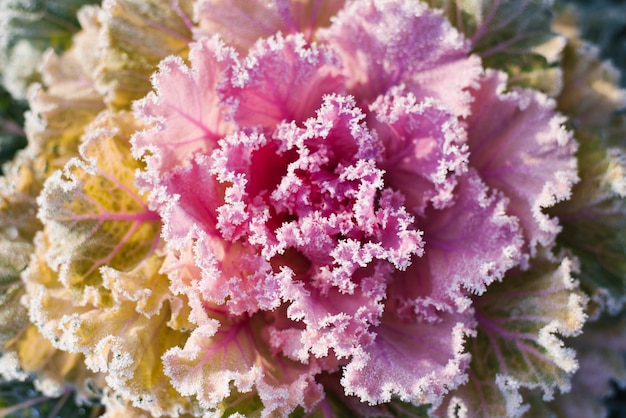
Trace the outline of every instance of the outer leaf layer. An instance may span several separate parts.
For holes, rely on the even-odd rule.
[[[573,265],[569,259],[564,259],[559,266],[535,259],[531,270],[521,273],[510,273],[502,282],[492,285],[486,294],[475,299],[476,315],[478,321],[477,338],[468,341],[468,347],[472,357],[468,383],[449,396],[441,413],[461,417],[521,416],[528,407],[523,405],[519,392],[520,388],[541,388],[546,400],[551,399],[556,389],[564,392],[570,389],[570,376],[578,368],[573,349],[564,347],[557,334],[567,337],[579,334],[585,319],[583,311],[586,298],[578,289],[571,276]]]

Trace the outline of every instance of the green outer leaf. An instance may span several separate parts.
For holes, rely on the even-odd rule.
[[[526,0],[522,1],[500,0],[425,0],[433,7],[441,9],[450,22],[472,42],[472,51],[482,57],[484,66],[504,70],[511,76],[510,84],[536,88],[550,95],[556,95],[560,87],[560,72],[555,67],[564,44],[563,38],[553,33],[550,26],[552,18],[552,0]]]
[[[472,417],[494,417],[519,416],[524,410],[519,388],[539,388],[547,399],[551,397],[555,389],[562,391],[569,389],[570,376],[578,368],[573,350],[565,348],[555,334],[573,336],[579,333],[585,318],[583,311],[585,297],[577,288],[577,284],[571,279],[572,262],[566,258],[558,266],[546,260],[535,259],[531,269],[525,272],[513,272],[507,275],[502,282],[492,285],[484,296],[475,298],[476,314],[479,324],[476,338],[468,340],[468,348],[472,355],[468,383],[449,395],[440,413],[452,405],[457,407],[458,416],[464,416],[460,411],[469,411]]]
[[[39,79],[37,72],[37,64],[43,52],[50,47],[59,52],[70,46],[73,34],[80,29],[76,17],[78,9],[84,5],[99,3],[99,0],[64,0],[60,1],[40,0],[3,0],[0,4],[0,24],[3,29],[0,33],[0,69],[5,73],[4,82],[6,88],[17,98],[25,99],[25,91],[28,84]]]
[[[573,187],[571,199],[556,206],[552,212],[561,219],[563,229],[557,240],[559,245],[576,255],[580,261],[580,279],[582,287],[598,305],[600,309],[606,308],[614,315],[626,302],[626,216],[626,146],[616,147],[611,144],[622,141],[626,128],[626,118],[621,116],[616,119],[616,125],[611,128],[588,132],[581,128],[577,130],[577,138],[579,142],[579,170],[582,181]]]

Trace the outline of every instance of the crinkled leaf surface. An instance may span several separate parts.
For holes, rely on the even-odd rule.
[[[314,364],[301,364],[288,359],[280,354],[272,352],[262,334],[262,318],[258,316],[237,321],[230,321],[218,310],[213,310],[213,315],[221,319],[221,323],[214,319],[195,329],[183,348],[177,347],[168,351],[163,358],[167,375],[171,377],[173,384],[182,395],[195,395],[202,406],[211,410],[219,411],[229,407],[228,397],[234,388],[243,393],[250,392],[254,388],[262,401],[264,415],[269,414],[285,415],[292,411],[300,404],[309,409],[321,396],[321,387],[314,383],[314,376],[320,369]],[[242,398],[243,403],[254,403],[254,396]]]
[[[484,66],[504,70],[512,77],[511,82],[519,85],[537,88],[551,95],[556,95],[560,89],[560,71],[555,66],[564,45],[564,39],[553,33],[550,26],[552,19],[552,0],[509,1],[505,0],[427,0],[428,4],[441,9],[455,27],[471,40],[472,51],[482,57]]]
[[[615,313],[622,307],[626,299],[626,220],[624,216],[626,209],[626,150],[623,146],[615,146],[611,144],[623,142],[624,120],[620,117],[613,129],[594,132],[578,131],[578,138],[581,145],[579,156],[581,182],[574,187],[572,199],[557,206],[554,211],[562,221],[563,231],[558,238],[558,243],[574,252],[581,262],[580,280],[583,287],[600,306],[605,306],[610,312]]]
[[[172,1],[168,0],[104,0],[100,14],[100,20],[102,24],[101,40],[103,41],[100,66],[95,79],[99,90],[104,95],[107,103],[116,108],[128,108],[133,100],[141,98],[151,90],[150,75],[154,72],[159,61],[169,55],[185,55],[188,44],[191,40],[190,17],[193,0]]]
[[[51,321],[48,309],[60,316],[73,313],[74,309],[70,294],[58,284],[57,275],[45,262],[44,256],[48,243],[44,232],[35,237],[35,251],[27,269],[23,272],[22,277],[26,291],[23,302],[28,306],[30,323],[35,324],[24,329],[12,342],[9,348],[17,353],[20,365],[26,372],[35,374],[38,387],[48,396],[55,396],[64,391],[67,385],[74,387],[84,399],[94,397],[93,391],[86,383],[94,381],[96,386],[103,385],[103,377],[86,369],[84,356],[75,352],[68,352],[60,341],[60,335],[56,330],[56,321]]]
[[[270,2],[259,0],[237,0],[233,1],[215,0],[198,0],[196,7],[196,14],[195,18],[198,22],[198,27],[195,32],[196,37],[218,34],[227,44],[236,48],[239,52],[244,53],[260,38],[267,38],[280,32],[284,35],[301,32],[308,42],[313,41],[316,29],[329,25],[331,17],[344,5],[345,0],[279,0]]]
[[[154,415],[174,415],[178,412],[197,411],[192,402],[179,396],[163,373],[161,357],[166,350],[183,343],[187,336],[179,316],[186,316],[185,303],[171,295],[159,297],[159,289],[164,289],[160,281],[168,281],[165,276],[158,274],[159,266],[158,259],[149,258],[133,271],[125,273],[104,269],[104,286],[100,288],[97,303],[105,295],[109,301],[108,307],[98,307],[60,283],[57,275],[45,262],[41,256],[49,245],[43,233],[38,240],[39,257],[33,259],[25,275],[28,289],[28,299],[31,318],[45,337],[61,350],[51,351],[51,355],[83,356],[79,364],[99,373],[99,386],[104,386],[103,380],[127,402]],[[124,279],[132,279],[150,286],[142,292],[135,292],[132,284],[118,283]],[[33,344],[24,346],[32,355],[34,359],[41,358],[42,365],[47,366],[46,357],[34,357]],[[71,381],[71,374],[64,377]],[[155,292],[157,298],[149,298]],[[156,304],[151,304],[155,299],[160,301]]]
[[[469,56],[469,45],[466,39],[440,15],[428,9],[426,5],[416,1],[398,2],[378,2],[363,0],[351,2],[339,13],[330,27],[319,30],[319,39],[338,53],[346,76],[349,93],[354,95],[358,103],[373,101],[378,95],[385,94],[394,85],[404,84],[420,101],[427,97],[432,97],[443,103],[452,114],[466,116],[469,111],[470,94],[465,90],[474,83],[481,72],[480,61],[476,56]]]
[[[168,57],[159,64],[159,69],[151,79],[156,90],[134,104],[134,117],[152,127],[133,136],[133,152],[136,158],[143,157],[147,163],[148,173],[139,175],[139,181],[142,186],[152,183],[159,183],[161,176],[187,160],[196,152],[211,151],[216,147],[218,139],[227,132],[228,124],[224,123],[224,109],[219,103],[219,97],[215,90],[223,80],[222,72],[234,61],[234,51],[226,48],[217,40],[213,38],[199,41],[193,45],[189,57],[191,68],[186,65],[180,57]]]
[[[555,113],[555,102],[537,91],[516,88],[506,91],[506,75],[488,70],[475,94],[471,114],[468,119],[468,141],[470,149],[470,166],[475,167],[487,185],[503,192],[510,200],[509,213],[518,217],[528,244],[527,250],[533,255],[538,245],[550,246],[560,229],[558,219],[549,217],[544,210],[569,197],[572,185],[577,181],[577,162],[574,156],[577,146],[570,133],[563,126],[566,118]]]
[[[31,111],[26,114],[25,129],[29,143],[25,153],[32,161],[34,178],[39,186],[56,169],[62,168],[69,159],[78,155],[78,145],[85,128],[104,107],[100,94],[95,90],[92,75],[97,63],[96,50],[93,46],[97,41],[99,25],[96,18],[96,8],[88,7],[80,10],[78,17],[82,28],[74,37],[72,48],[57,56],[53,51],[48,51],[42,59],[42,85],[37,84],[29,90],[29,104]]]
[[[102,283],[99,268],[105,265],[118,270],[126,270],[135,266],[154,250],[159,240],[160,218],[149,210],[133,185],[135,170],[142,165],[130,155],[129,135],[137,128],[131,115],[122,113],[117,115],[103,114],[90,128],[90,132],[80,149],[83,159],[74,159],[61,171],[56,172],[47,182],[40,198],[40,217],[46,226],[51,244],[46,257],[53,268],[60,272],[60,280],[68,286],[97,286]],[[107,154],[107,159],[100,157]]]
[[[564,391],[569,390],[571,374],[577,370],[578,364],[572,349],[564,346],[558,335],[565,337],[574,336],[580,333],[585,317],[583,310],[586,298],[578,289],[571,276],[573,266],[572,261],[566,258],[558,266],[551,262],[535,258],[531,269],[525,272],[511,272],[499,283],[493,284],[483,296],[475,298],[476,317],[478,321],[477,336],[466,343],[472,356],[469,373],[469,382],[450,394],[439,413],[443,415],[448,411],[452,416],[465,417],[508,417],[521,416],[525,409],[519,391],[521,387],[541,389],[545,399],[551,399],[555,390]]]
[[[9,91],[16,97],[21,99],[25,98],[26,87],[29,83],[38,79],[37,70],[37,65],[42,53],[50,46],[58,51],[65,49],[71,45],[73,33],[79,30],[78,20],[76,16],[79,8],[86,4],[94,4],[99,0],[67,0],[59,1],[37,0],[5,0],[0,5],[0,24],[3,29],[0,33],[0,67],[4,73],[3,82]]]
[[[103,310],[93,309],[61,319],[60,324],[71,341],[72,349],[85,353],[87,365],[94,370],[105,372],[107,383],[135,406],[148,411],[154,415],[171,415],[192,411],[194,407],[190,400],[180,396],[170,383],[168,378],[164,373],[161,357],[167,350],[184,342],[187,337],[186,333],[172,329],[167,324],[171,317],[170,304],[165,304],[158,314],[148,318],[136,311],[134,302],[123,301],[112,308]]]
[[[613,317],[606,315],[596,321],[585,324],[582,335],[569,341],[574,349],[576,349],[581,369],[572,378],[572,391],[556,396],[554,401],[548,404],[548,407],[562,417],[581,418],[595,416],[600,417],[608,412],[606,398],[613,393],[612,382],[622,387],[626,382],[626,364],[624,360],[624,353],[626,349],[626,335],[624,331],[626,324],[623,314]]]

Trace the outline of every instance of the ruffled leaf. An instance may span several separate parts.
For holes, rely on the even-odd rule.
[[[158,72],[151,78],[156,90],[134,104],[134,116],[150,128],[133,136],[133,154],[138,158],[144,157],[149,172],[139,180],[147,184],[158,182],[158,178],[179,164],[183,164],[196,152],[208,152],[216,147],[218,139],[228,131],[228,125],[224,120],[225,109],[220,106],[216,88],[223,80],[222,72],[232,65],[234,58],[233,51],[225,47],[215,39],[205,39],[193,45],[189,55],[190,67],[184,64],[180,57],[168,57],[160,63]]]
[[[39,233],[34,240],[36,249],[28,267],[22,274],[25,290],[23,301],[29,308],[29,318],[32,325],[23,329],[7,347],[16,353],[21,369],[34,375],[37,387],[49,397],[59,396],[69,388],[74,388],[84,401],[95,396],[94,388],[104,384],[103,376],[86,369],[84,357],[78,353],[69,353],[59,348],[62,344],[54,330],[55,323],[48,322],[48,316],[45,310],[46,306],[63,314],[72,312],[72,302],[66,291],[58,285],[55,274],[45,262],[44,255],[49,244],[44,233]],[[46,290],[52,292],[46,296]]]
[[[372,344],[364,348],[363,356],[358,356],[345,368],[341,382],[348,394],[357,396],[364,402],[374,404],[390,401],[392,396],[399,397],[402,401],[418,404],[438,404],[447,391],[453,389],[466,380],[464,372],[471,358],[463,348],[465,338],[472,333],[472,322],[471,315],[443,315],[435,325],[419,321],[401,321],[390,312],[382,316],[381,323],[374,330],[376,337]]]
[[[255,389],[263,403],[263,416],[274,414],[285,415],[301,404],[307,410],[320,399],[321,389],[314,381],[313,376],[320,370],[313,364],[299,364],[269,350],[267,343],[261,332],[263,319],[256,317],[232,322],[220,316],[220,323],[215,320],[194,330],[191,336],[183,348],[173,348],[165,354],[164,361],[166,372],[179,392],[186,396],[195,395],[203,407],[218,411],[228,407],[227,399],[233,388],[244,394]]]
[[[71,287],[100,286],[101,280],[99,268],[106,265],[119,270],[131,269],[153,251],[157,243],[160,225],[158,216],[149,210],[133,185],[134,171],[142,165],[131,157],[128,140],[129,134],[137,128],[129,114],[110,115],[104,114],[91,127],[92,132],[81,146],[82,160],[74,159],[61,171],[54,173],[46,184],[39,201],[41,207],[39,216],[46,225],[51,244],[47,254],[47,260],[55,270],[59,271],[61,282]],[[97,156],[108,155],[106,160]]]
[[[284,37],[279,34],[266,40],[260,40],[251,49],[245,60],[235,69],[231,82],[233,88],[221,88],[220,93],[234,108],[233,119],[240,128],[250,126],[272,127],[284,120],[300,123],[313,115],[320,105],[323,95],[333,93],[342,93],[345,89],[343,78],[338,73],[337,62],[332,53],[322,46],[307,44],[301,34]]]
[[[457,200],[454,205],[442,210],[430,209],[426,214],[427,221],[416,221],[423,231],[426,247],[423,257],[416,259],[406,271],[395,272],[393,281],[389,286],[388,298],[398,315],[405,318],[415,316],[436,325],[440,314],[452,309],[463,313],[471,304],[467,294],[482,294],[493,281],[501,280],[506,272],[524,260],[522,255],[523,241],[517,219],[507,214],[507,201],[498,193],[491,193],[473,170],[461,178],[455,194]]]
[[[193,406],[189,401],[181,397],[170,384],[160,360],[162,355],[169,349],[183,343],[187,337],[186,333],[174,330],[166,325],[171,316],[169,303],[165,305],[156,316],[148,318],[136,312],[134,303],[123,301],[112,308],[103,310],[95,309],[81,310],[69,317],[61,318],[59,325],[63,330],[71,348],[85,354],[87,366],[96,371],[106,372],[106,382],[135,406],[150,412],[154,415],[173,415],[193,410]]]
[[[104,0],[99,17],[102,25],[100,66],[95,77],[98,89],[104,96],[107,103],[116,108],[128,108],[133,100],[140,99],[151,90],[150,76],[164,57],[171,55],[185,55],[191,38],[190,20],[192,0],[171,1],[165,0]]]
[[[43,238],[40,242],[40,258],[33,260],[25,277],[28,285],[28,300],[31,319],[38,327],[41,333],[58,348],[64,351],[55,351],[64,355],[84,356],[80,363],[106,379],[106,383],[126,400],[135,406],[156,415],[171,414],[195,410],[192,402],[179,396],[163,373],[163,367],[160,359],[166,350],[185,341],[188,334],[175,324],[184,303],[171,295],[162,302],[157,312],[141,313],[142,304],[127,298],[131,294],[126,288],[119,292],[120,286],[99,289],[100,294],[93,298],[99,303],[103,294],[109,298],[109,307],[98,307],[82,296],[62,285],[55,274],[41,257],[49,245]],[[162,287],[159,282],[168,279],[154,271],[159,265],[148,265],[130,272],[128,276],[150,285],[150,290]],[[122,272],[115,276],[110,269],[105,271],[105,283],[112,285]],[[153,274],[149,277],[141,277],[142,273]]]
[[[553,9],[552,0],[509,1],[491,0],[463,0],[459,1],[439,0],[425,0],[428,4],[441,9],[455,27],[470,39],[472,52],[480,55],[486,67],[501,69],[510,75],[510,83],[527,87],[537,88],[552,96],[559,93],[561,85],[561,72],[555,65],[560,59],[565,42],[564,38],[554,33],[551,28]]]
[[[626,350],[626,338],[624,331],[626,324],[623,316],[615,317],[606,316],[597,321],[586,324],[582,335],[571,340],[571,345],[576,350],[580,365],[579,370],[572,379],[572,391],[556,396],[554,401],[549,403],[548,407],[560,416],[576,418],[606,416],[608,410],[607,399],[614,391],[612,383],[616,384],[622,388],[626,382],[626,367],[623,354]]]
[[[519,392],[520,388],[540,388],[546,401],[552,398],[556,389],[563,393],[570,389],[570,377],[579,367],[572,348],[566,348],[558,336],[568,337],[577,335],[581,332],[585,317],[583,310],[586,298],[578,289],[571,276],[573,265],[567,257],[557,266],[547,261],[535,258],[531,269],[526,272],[509,273],[502,282],[493,284],[486,294],[474,300],[478,325],[476,337],[467,342],[469,351],[472,355],[468,383],[451,393],[440,410],[443,415],[447,409],[449,416],[491,417],[495,416],[508,417],[520,416],[527,409]]]
[[[33,165],[35,178],[39,185],[56,169],[62,168],[69,159],[78,155],[78,145],[86,127],[104,107],[101,96],[96,91],[91,77],[97,63],[96,51],[93,46],[97,41],[99,26],[96,17],[97,9],[89,7],[80,10],[78,16],[82,30],[74,36],[72,47],[59,56],[48,50],[42,61],[42,77],[43,85],[36,85],[29,90],[29,103],[31,110],[26,116],[26,124],[25,128],[29,143],[25,153],[34,160]]]
[[[468,119],[468,132],[470,153],[470,165],[475,168],[488,185],[503,192],[510,201],[509,213],[518,217],[528,244],[528,250],[533,256],[538,245],[548,246],[552,244],[559,230],[558,220],[545,214],[543,210],[569,197],[572,185],[578,180],[574,153],[577,147],[571,135],[562,125],[566,121],[563,117],[554,113],[555,103],[539,92],[514,89],[505,93],[505,78],[503,74],[489,71],[482,81],[480,89],[475,92],[472,115]]]
[[[330,25],[330,18],[344,5],[344,0],[281,0],[270,2],[258,0],[238,0],[234,1],[212,0],[199,0],[195,6],[196,13],[195,17],[198,22],[198,27],[195,32],[196,37],[218,34],[229,45],[234,47],[241,53],[245,53],[258,39],[271,37],[280,31],[283,35],[302,33],[307,42],[311,42],[314,38],[316,29]]]
[[[624,129],[624,121],[621,117],[612,129],[593,133],[579,130],[578,137],[581,144],[579,155],[581,182],[574,187],[572,199],[555,207],[553,212],[562,220],[563,231],[558,238],[559,244],[573,252],[580,259],[581,265],[580,279],[583,287],[600,307],[606,308],[612,313],[617,313],[626,301],[626,220],[624,216],[626,209],[626,149],[621,145],[613,146],[614,142],[618,144],[623,141]]]
[[[418,103],[414,95],[410,93],[406,94],[393,87],[388,94],[380,97],[370,106],[370,110],[375,112],[378,123],[372,124],[384,145],[385,150],[381,167],[385,172],[384,180],[386,185],[402,192],[405,198],[405,205],[414,213],[423,215],[426,207],[431,204],[439,209],[451,204],[458,176],[466,172],[469,154],[466,143],[466,134],[459,121],[442,106],[430,98]]]

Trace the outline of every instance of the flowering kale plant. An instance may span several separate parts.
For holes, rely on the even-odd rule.
[[[37,2],[19,0],[0,5],[3,83],[16,100],[24,98],[29,109],[22,121],[4,115],[2,129],[29,144],[5,164],[0,184],[1,374],[5,382],[33,382],[39,397],[25,400],[5,395],[0,416],[31,407],[54,416],[76,402],[75,416],[137,417],[144,416],[442,417],[597,416],[606,412],[603,400],[626,375],[622,356],[626,348],[626,126],[620,110],[626,105],[626,92],[619,89],[620,71],[599,59],[600,50],[579,37],[577,9],[543,0],[126,0]]]

